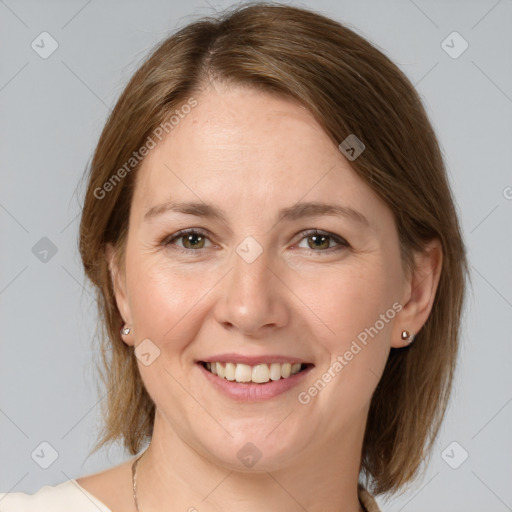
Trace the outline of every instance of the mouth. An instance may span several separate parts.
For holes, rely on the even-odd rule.
[[[265,385],[273,382],[286,380],[291,378],[300,373],[310,370],[314,365],[310,363],[286,362],[282,363],[278,362],[266,363],[261,363],[254,365],[250,365],[241,363],[208,361],[198,361],[198,364],[202,366],[206,371],[220,379],[240,384],[244,384],[248,385],[253,384]]]

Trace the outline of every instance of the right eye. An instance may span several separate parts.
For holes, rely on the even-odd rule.
[[[186,253],[197,253],[200,249],[204,249],[205,242],[209,239],[205,231],[195,228],[188,228],[190,229],[182,230],[162,240],[161,245],[172,250],[175,250]],[[175,244],[174,241],[183,239],[183,248]]]

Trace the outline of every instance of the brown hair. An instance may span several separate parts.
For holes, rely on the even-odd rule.
[[[212,80],[253,87],[292,98],[308,109],[336,145],[353,133],[367,146],[364,152],[350,164],[360,177],[383,199],[394,213],[405,267],[411,269],[413,251],[422,249],[427,241],[438,238],[443,248],[443,266],[432,312],[411,347],[391,350],[385,370],[372,398],[362,451],[361,472],[371,484],[374,493],[395,491],[413,478],[429,453],[445,411],[451,387],[456,358],[467,267],[464,246],[440,148],[421,101],[410,81],[385,55],[366,40],[338,22],[306,9],[270,3],[250,3],[189,24],[157,46],[130,80],[105,125],[91,163],[81,222],[79,247],[86,274],[95,286],[102,327],[100,335],[101,377],[107,388],[103,432],[95,449],[120,438],[131,454],[137,454],[146,436],[152,436],[155,407],[140,378],[133,350],[122,341],[119,331],[123,324],[116,302],[104,246],[112,242],[122,270],[133,184],[140,162],[126,172],[126,163],[173,111]],[[113,185],[112,179],[117,172],[118,181]]]

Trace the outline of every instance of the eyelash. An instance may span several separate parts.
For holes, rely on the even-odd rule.
[[[319,254],[331,254],[345,248],[349,248],[350,246],[346,240],[336,234],[316,229],[303,230],[297,235],[301,237],[299,243],[305,238],[315,235],[325,236],[330,238],[338,244],[338,247],[330,247],[324,250],[305,249],[310,254],[314,254],[315,256]],[[175,246],[171,248],[172,242],[181,238],[189,234],[197,234],[208,238],[208,233],[198,228],[189,228],[176,233],[163,239],[161,245],[172,250],[187,254],[194,253],[196,255],[200,254],[201,249],[188,249]]]

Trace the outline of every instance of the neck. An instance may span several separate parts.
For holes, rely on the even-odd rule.
[[[349,429],[328,443],[324,437],[319,443],[283,467],[256,470],[257,465],[246,472],[223,466],[221,461],[209,459],[179,438],[163,416],[157,410],[151,444],[137,466],[137,498],[141,512],[148,512],[160,510],[181,510],[193,512],[218,512],[230,509],[254,512],[268,509],[270,502],[275,510],[319,512],[326,511],[361,512],[357,491],[364,422],[356,428]]]

